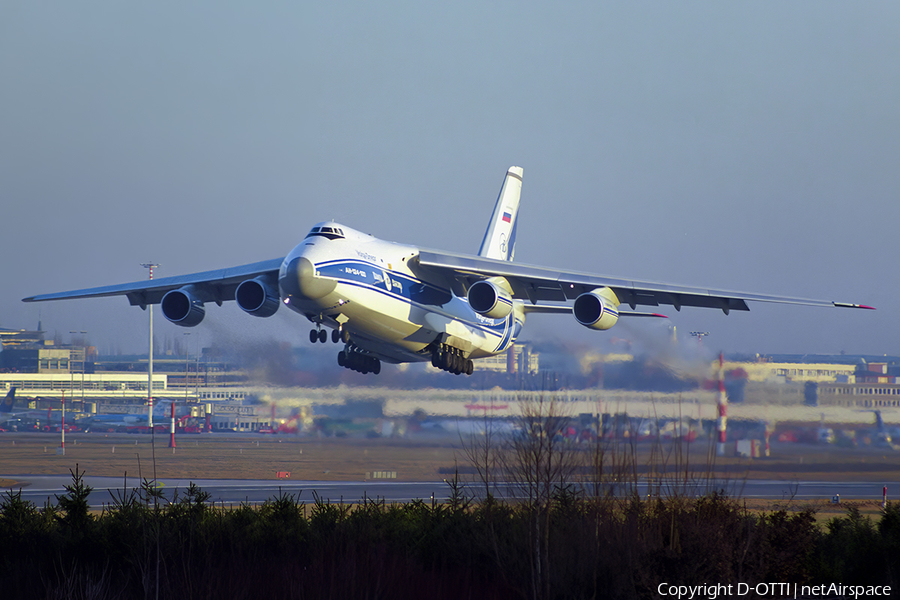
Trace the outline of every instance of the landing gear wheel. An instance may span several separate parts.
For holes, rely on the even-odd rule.
[[[311,343],[316,343],[318,339],[318,334],[317,330],[314,329],[310,331],[309,338]]]
[[[318,331],[318,338],[319,342],[324,343],[326,342],[328,337],[328,333],[327,331],[323,329]]]
[[[340,331],[340,340],[345,344],[349,343],[350,339],[350,334],[348,330],[342,328]]]
[[[376,357],[366,353],[353,346],[349,346],[338,353],[338,364],[343,367],[357,372],[363,374],[372,373],[378,375],[381,370],[381,361]]]
[[[434,348],[431,355],[431,363],[434,367],[457,375],[462,374],[471,375],[474,370],[474,365],[472,360],[465,357],[459,349],[449,346],[441,344]]]
[[[337,343],[340,341],[341,333],[339,330],[336,329],[332,331],[331,337],[332,339],[332,343]]]

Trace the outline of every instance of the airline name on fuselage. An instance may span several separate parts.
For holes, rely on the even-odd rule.
[[[371,276],[374,282],[379,283],[383,282],[388,290],[395,289],[402,294],[403,290],[402,282],[396,280],[391,278],[386,270],[372,269]],[[369,279],[369,273],[366,269],[350,266],[344,266],[340,268],[346,275],[358,278]],[[377,260],[375,257],[357,252],[362,256],[367,256],[371,259]]]
[[[344,270],[347,274],[354,275],[365,278],[367,277],[366,271],[352,267],[344,267]]]
[[[478,321],[483,324],[490,325],[495,325],[504,321],[504,319],[492,319],[484,316],[478,313],[473,311],[473,313]]]
[[[376,264],[380,260],[375,256],[362,251],[356,249],[355,251],[358,257]]]
[[[491,326],[495,326],[504,323],[508,317],[501,319],[493,319],[485,316],[472,310],[472,314],[478,322],[484,325]],[[468,304],[468,298],[460,298],[464,303]]]

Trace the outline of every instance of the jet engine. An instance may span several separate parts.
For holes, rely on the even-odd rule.
[[[276,288],[264,277],[258,277],[254,279],[244,281],[236,287],[235,300],[240,308],[251,315],[259,317],[269,317],[275,314],[280,304],[280,296]]]
[[[187,327],[197,326],[203,319],[205,315],[205,309],[203,303],[193,295],[189,286],[170,291],[163,296],[161,303],[162,311],[164,315],[168,320],[177,325]]]
[[[613,291],[605,286],[579,295],[574,302],[573,311],[576,320],[581,324],[589,328],[597,330],[608,330],[616,324],[619,316],[617,308],[619,304],[618,299]]]
[[[493,277],[478,281],[470,286],[467,297],[470,307],[476,312],[489,318],[496,319],[506,318],[512,310],[512,296],[511,289],[507,281],[501,277]]]

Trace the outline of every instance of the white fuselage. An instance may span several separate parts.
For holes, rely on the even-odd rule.
[[[445,344],[457,349],[470,360],[505,352],[516,338],[524,322],[524,313],[521,301],[516,301],[512,312],[505,319],[489,319],[473,311],[465,298],[454,295],[449,284],[440,276],[415,266],[418,248],[385,241],[332,222],[318,224],[308,236],[285,257],[279,275],[279,284],[282,302],[293,310],[306,316],[313,322],[347,331],[355,344],[388,362],[429,361],[434,344]]]

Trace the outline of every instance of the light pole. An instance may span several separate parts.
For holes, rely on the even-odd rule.
[[[153,371],[153,356],[154,352],[153,343],[153,305],[148,301],[147,306],[149,317],[149,351],[148,374],[148,404],[149,406],[148,417],[150,432],[153,433],[153,395],[152,391]],[[141,263],[142,267],[149,269],[149,279],[153,280],[153,269],[159,267],[159,264],[151,263]]]
[[[88,333],[85,331],[70,331],[69,333],[73,335],[78,334],[82,335],[81,340],[81,393],[82,411],[84,411],[84,374],[86,354],[86,345],[84,336]],[[71,353],[70,355],[70,375],[71,373]],[[74,348],[75,342],[73,338],[72,345]],[[72,393],[72,397],[74,400],[74,396]]]
[[[185,356],[186,360],[185,365],[185,375],[184,379],[185,397],[185,403],[187,406],[188,399],[189,377],[189,340],[186,340],[185,345]],[[189,336],[191,335],[190,331],[182,334],[185,336]]]
[[[185,397],[184,399],[186,408],[188,401],[188,388],[189,366],[189,344],[186,340],[185,345],[185,352],[186,356],[184,382]],[[170,448],[176,448],[175,435],[176,424],[175,419],[175,405],[173,400],[171,407],[170,443],[169,444]],[[183,336],[190,336],[191,332],[184,332]]]
[[[195,402],[199,403],[200,396],[199,395],[199,374],[201,353],[200,336],[198,332],[197,341],[196,357],[195,370]]]
[[[65,456],[65,393],[63,388],[62,393],[61,422],[61,454]],[[49,419],[48,421],[48,432],[50,426]]]

